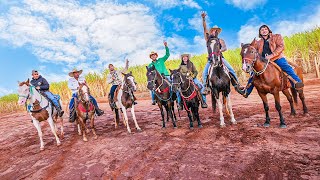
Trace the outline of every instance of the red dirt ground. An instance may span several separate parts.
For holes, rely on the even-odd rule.
[[[83,142],[73,124],[69,123],[65,116],[65,137],[62,141],[62,145],[58,147],[47,123],[42,122],[42,129],[44,134],[45,150],[40,152],[39,138],[27,112],[8,115],[3,115],[0,119],[0,179],[320,179],[320,97],[319,93],[320,85],[319,78],[306,81],[305,94],[310,116],[303,116],[301,102],[297,108],[297,117],[289,118],[289,104],[283,95],[281,96],[283,113],[288,127],[284,129],[279,129],[279,118],[274,106],[273,97],[269,95],[270,103],[271,128],[265,128],[260,125],[264,123],[265,117],[262,102],[254,89],[254,93],[247,99],[233,92],[232,96],[233,108],[238,125],[231,125],[230,118],[226,117],[227,127],[219,128],[219,118],[218,113],[213,113],[211,107],[200,110],[200,116],[204,126],[201,130],[196,127],[190,131],[188,127],[189,123],[185,111],[181,113],[181,117],[178,121],[178,129],[173,129],[172,123],[168,121],[166,129],[161,129],[161,117],[157,106],[151,106],[150,100],[140,100],[135,108],[138,122],[143,131],[139,133],[134,128],[134,124],[129,114],[129,122],[133,133],[129,135],[122,124],[118,129],[114,128],[113,114],[105,102],[101,106],[107,113],[96,119],[96,124],[98,139],[94,140],[90,133],[88,142]]]

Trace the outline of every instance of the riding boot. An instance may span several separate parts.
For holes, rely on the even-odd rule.
[[[208,106],[204,100],[201,93],[199,91],[197,92],[198,94],[199,99],[200,97],[201,107],[203,108],[207,108]]]
[[[99,116],[103,115],[104,113],[104,111],[98,108],[100,107],[96,106],[95,109],[96,114]]]
[[[297,82],[294,86],[294,87],[297,91],[301,91],[304,86],[305,85],[301,82]]]
[[[76,117],[75,119],[76,115],[76,113],[74,109],[71,109],[70,111],[69,118],[69,122],[71,122],[71,123],[75,121]]]

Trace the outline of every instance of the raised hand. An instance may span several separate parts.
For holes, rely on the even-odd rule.
[[[201,16],[204,20],[206,16],[207,15],[205,11],[202,11]]]
[[[163,42],[165,47],[166,45],[167,47],[167,42],[166,41]]]

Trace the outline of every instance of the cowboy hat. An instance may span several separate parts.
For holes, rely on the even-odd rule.
[[[190,54],[182,54],[181,57],[182,60],[184,56],[187,56],[189,60],[191,56]]]
[[[149,55],[150,59],[152,55],[156,55],[158,58],[158,54],[156,52],[152,51]]]
[[[75,67],[71,72],[70,71],[68,75],[71,77],[74,77],[73,73],[78,72],[80,76],[80,74],[84,71],[82,70],[77,70]]]
[[[210,28],[209,32],[214,31],[212,30],[217,30],[218,32],[218,34],[220,34],[222,30],[221,28],[216,25],[214,26],[211,28]]]

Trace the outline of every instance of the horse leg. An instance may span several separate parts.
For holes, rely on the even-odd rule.
[[[115,113],[115,127],[116,129],[119,125],[120,118],[119,117],[119,111],[116,107],[114,110],[116,111],[114,111]]]
[[[172,111],[175,121],[177,121],[176,115],[174,109],[174,101],[172,104]]]
[[[78,119],[77,122],[78,135],[81,136],[82,134],[81,127],[80,122],[79,124],[80,119]]]
[[[86,136],[86,126],[83,119],[80,117],[79,118],[79,123],[80,125],[83,138],[83,141],[87,142],[88,140]]]
[[[268,127],[270,126],[270,122],[269,111],[268,113],[269,109],[267,97],[265,93],[260,93],[258,90],[258,93],[263,102],[264,108],[266,115],[266,120],[264,124],[264,127]]]
[[[187,113],[189,118],[190,124],[190,129],[193,129],[193,121],[191,113],[191,111],[187,111]]]
[[[308,109],[305,102],[305,98],[303,90],[300,92],[299,93],[299,97],[302,102],[303,106],[303,110],[305,115],[308,115]]]
[[[57,118],[60,119],[60,135],[61,137],[59,138],[63,139],[64,137],[64,127],[62,126],[64,126],[63,122],[63,118],[62,117],[58,118],[60,117]]]
[[[212,89],[211,91],[211,95],[212,109],[214,114],[216,111],[216,107],[217,101],[214,95],[214,93]]]
[[[98,137],[95,130],[94,119],[94,114],[93,114],[90,119],[90,124],[94,137],[94,139],[97,139]]]
[[[287,98],[288,102],[289,100],[291,111],[290,115],[293,116],[297,115],[296,114],[296,112],[294,106],[294,102],[292,96],[289,91],[289,89],[286,89],[282,91]]]
[[[230,97],[231,93],[229,93],[227,97],[226,95],[227,106],[230,116],[232,124],[237,124],[237,121],[235,120],[232,108],[232,105]]]
[[[218,108],[219,108],[220,120],[220,127],[225,127],[225,125],[223,113],[223,109],[222,102],[221,103],[222,98],[220,99],[221,98],[217,98]]]
[[[55,128],[55,125],[52,117],[50,116],[49,115],[48,122],[49,123],[52,133],[54,134],[57,144],[58,147],[59,145],[60,147],[61,143],[58,136],[57,135]]]
[[[202,128],[203,127],[202,124],[200,120],[199,112],[197,111],[199,111],[199,107],[193,107],[192,110],[193,113],[196,120],[197,120],[198,124],[198,128]]]
[[[165,125],[164,112],[163,108],[160,101],[158,104],[158,105],[161,112],[162,120],[163,123],[162,128],[165,128]]]
[[[128,123],[128,118],[126,110],[127,109],[123,106],[121,107],[122,111],[124,118],[123,116],[124,120],[124,124],[125,123],[127,127],[128,133],[131,133],[131,130]]]
[[[33,119],[33,123],[36,129],[37,129],[38,135],[40,139],[40,149],[41,151],[44,150],[44,146],[43,137],[42,138],[43,134],[41,130],[41,126],[39,121],[35,119]]]
[[[171,117],[173,125],[175,129],[177,128],[176,123],[173,117],[172,111],[172,107],[170,103],[169,101],[168,106],[166,106],[167,114]]]
[[[136,118],[134,109],[134,105],[133,104],[131,108],[131,112],[135,125],[136,129],[139,131],[141,131],[141,129],[138,124]]]
[[[167,107],[169,107],[169,103],[170,103],[168,100],[167,105],[166,107],[165,105],[165,107],[167,114],[167,122],[169,122],[169,117],[170,113],[169,115],[169,109]],[[171,109],[170,108],[170,110],[171,110]]]
[[[280,119],[280,128],[286,128],[286,125],[284,120],[283,115],[281,111],[280,98],[279,91],[274,93],[275,103],[276,110],[278,111]]]

